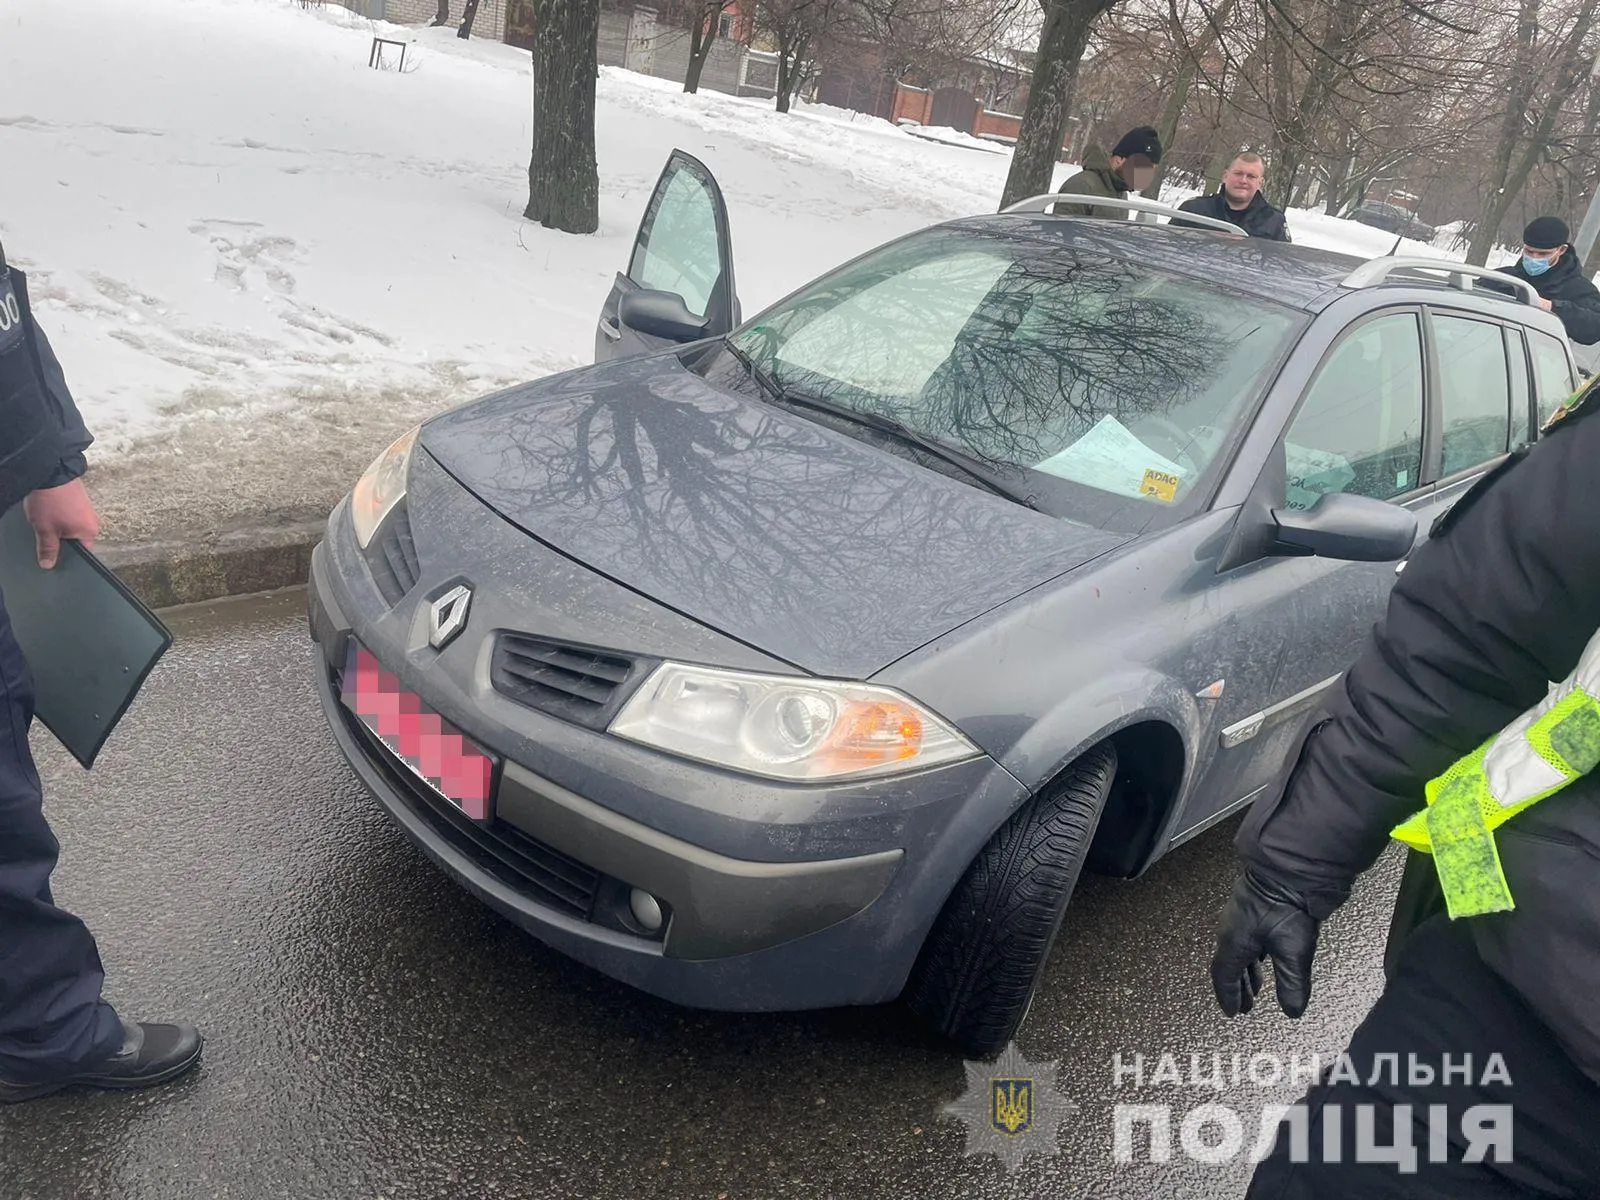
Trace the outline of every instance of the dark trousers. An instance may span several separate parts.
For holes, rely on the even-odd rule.
[[[1438,917],[1418,928],[1397,955],[1387,989],[1354,1035],[1347,1054],[1354,1070],[1328,1072],[1305,1098],[1307,1136],[1297,1153],[1287,1121],[1270,1156],[1260,1164],[1247,1194],[1249,1200],[1384,1200],[1391,1197],[1448,1197],[1452,1200],[1505,1200],[1540,1197],[1600,1198],[1600,1085],[1582,1073],[1511,988],[1481,962],[1466,924]],[[1498,1161],[1492,1148],[1477,1163],[1463,1161],[1474,1139],[1463,1133],[1463,1119],[1474,1106],[1510,1106],[1510,1161]],[[1357,1161],[1360,1142],[1393,1149],[1399,1106],[1410,1105],[1409,1120],[1401,1120],[1400,1146],[1416,1148],[1416,1173],[1401,1174],[1393,1162]],[[1433,1067],[1433,1083],[1410,1079],[1411,1055],[1424,1068]],[[1445,1056],[1459,1067],[1470,1062],[1471,1083],[1462,1082],[1463,1071],[1444,1079]],[[1336,1121],[1338,1155],[1325,1155],[1325,1135]],[[1371,1137],[1360,1138],[1358,1121],[1370,1121]],[[1398,1078],[1392,1081],[1387,1064],[1398,1061]],[[1503,1058],[1504,1071],[1492,1067],[1496,1052]]]
[[[101,998],[103,971],[94,939],[81,921],[53,905],[49,882],[60,848],[43,814],[41,788],[28,741],[34,703],[32,680],[0,598],[0,1078],[13,1082],[38,1082],[103,1060],[122,1046],[123,1034],[117,1015]]]

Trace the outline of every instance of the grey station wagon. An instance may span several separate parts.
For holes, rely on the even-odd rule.
[[[704,165],[674,153],[598,325],[599,363],[483,398],[430,420],[393,443],[333,512],[313,560],[309,603],[322,700],[334,735],[356,772],[404,832],[470,893],[552,946],[626,983],[686,1005],[746,1011],[903,1002],[966,1054],[993,1056],[1022,1022],[1081,870],[1132,878],[1272,785],[1323,693],[1353,660],[1418,536],[1491,466],[1537,431],[1578,382],[1562,328],[1523,285],[1454,263],[1354,258],[1162,222],[1173,210],[1130,202],[1140,220],[1055,217],[1048,198],[918,231],[836,269],[745,322],[738,316],[726,208]]]

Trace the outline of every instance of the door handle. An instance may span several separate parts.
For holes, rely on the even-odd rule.
[[[1398,576],[1404,571],[1407,565],[1409,559],[1402,559],[1397,565],[1395,569],[1395,575]]]
[[[599,330],[609,341],[619,341],[621,338],[621,333],[618,327],[606,318],[602,317],[599,322]]]

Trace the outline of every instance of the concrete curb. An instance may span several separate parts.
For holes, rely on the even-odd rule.
[[[96,555],[154,610],[305,584],[308,575],[312,548],[325,535],[325,519],[263,528],[253,528],[138,543],[104,543],[96,547]]]

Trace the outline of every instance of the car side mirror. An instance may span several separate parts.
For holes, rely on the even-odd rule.
[[[1416,544],[1418,531],[1416,515],[1397,505],[1363,496],[1329,492],[1307,510],[1273,508],[1271,515],[1277,526],[1276,552],[1363,562],[1390,562],[1406,557]]]
[[[674,293],[657,290],[642,289],[628,293],[621,298],[618,311],[619,321],[634,331],[679,342],[693,342],[705,336],[706,320],[693,315],[687,308],[683,298]]]

